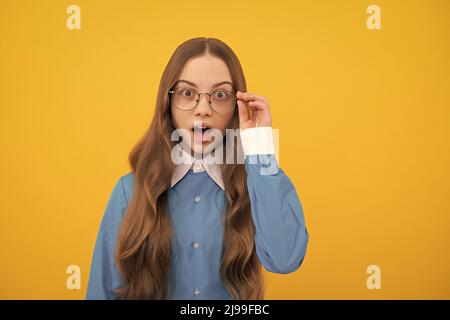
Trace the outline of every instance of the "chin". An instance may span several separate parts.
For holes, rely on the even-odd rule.
[[[214,146],[214,145],[211,141],[203,142],[204,143],[195,142],[193,138],[191,141],[191,150],[197,155],[205,155],[209,154],[212,150]]]

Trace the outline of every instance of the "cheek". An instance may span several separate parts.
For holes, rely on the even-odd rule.
[[[230,127],[229,126],[230,118],[225,116],[221,116],[221,117],[216,119],[214,126],[215,128],[220,130],[223,135],[227,134],[226,133],[226,129]]]
[[[181,111],[173,107],[171,107],[172,122],[175,128],[181,128],[183,125],[183,115],[179,113]]]
[[[221,118],[220,123],[220,128],[224,133],[227,128],[231,128],[231,123],[233,119],[233,113],[230,115],[225,115]]]

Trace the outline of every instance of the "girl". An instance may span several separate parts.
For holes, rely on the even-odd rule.
[[[151,125],[129,155],[131,171],[119,178],[112,192],[100,225],[93,255],[86,299],[263,299],[265,286],[262,267],[271,272],[285,274],[297,270],[304,260],[309,236],[305,224],[302,207],[292,182],[278,166],[275,158],[271,116],[267,98],[246,92],[246,84],[242,68],[236,55],[225,43],[213,38],[194,38],[183,43],[176,49],[163,73],[158,92],[155,112]],[[244,161],[223,161],[216,163],[210,159],[230,144],[228,129],[236,129],[238,143],[233,145],[234,157],[243,151]],[[184,146],[173,141],[174,133],[180,131]],[[228,139],[211,138],[213,130]]]

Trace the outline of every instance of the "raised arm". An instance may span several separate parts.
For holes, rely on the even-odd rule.
[[[255,127],[243,130],[240,134],[245,156],[245,166],[247,173],[247,184],[252,210],[252,215],[256,230],[255,238],[256,250],[258,257],[267,271],[285,274],[297,270],[303,262],[306,252],[309,235],[305,225],[303,209],[295,188],[290,179],[278,165],[274,151],[272,127]]]

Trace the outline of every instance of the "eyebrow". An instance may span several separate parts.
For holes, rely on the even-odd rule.
[[[213,85],[212,84],[212,88],[214,88],[224,84],[228,84],[232,86],[233,88],[233,86],[232,82],[228,81],[223,81],[218,83],[217,83]],[[198,87],[195,83],[185,80],[178,80],[175,84],[175,85],[179,83],[180,82],[184,82],[190,85],[196,87],[194,88],[198,88]]]

